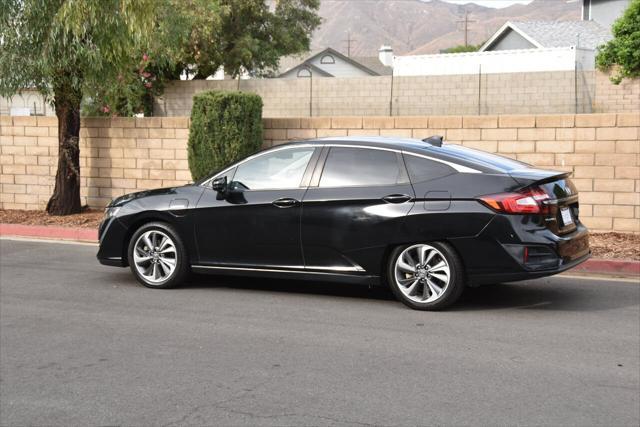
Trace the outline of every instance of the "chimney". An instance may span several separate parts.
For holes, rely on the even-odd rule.
[[[393,50],[390,46],[382,45],[379,49],[379,60],[383,65],[392,67],[393,65]]]

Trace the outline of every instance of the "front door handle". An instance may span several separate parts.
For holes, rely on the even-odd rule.
[[[404,194],[392,194],[386,196],[382,198],[382,200],[388,203],[390,203],[397,204],[406,202],[411,200],[412,198],[411,196]]]
[[[281,198],[272,202],[273,205],[280,208],[286,208],[295,206],[299,204],[299,201],[295,199],[291,198]]]

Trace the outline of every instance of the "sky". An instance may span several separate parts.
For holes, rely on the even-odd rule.
[[[482,6],[496,8],[501,8],[510,6],[514,4],[528,4],[533,0],[443,0],[450,3],[460,4],[471,3],[475,3]]]

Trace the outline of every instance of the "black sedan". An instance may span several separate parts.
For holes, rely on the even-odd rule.
[[[203,180],[183,187],[145,191],[116,198],[108,207],[99,231],[100,245],[97,257],[102,264],[129,267],[140,282],[150,288],[168,288],[180,284],[189,272],[266,276],[389,285],[398,299],[412,308],[429,310],[442,308],[456,301],[466,286],[534,278],[560,273],[586,260],[590,254],[587,228],[580,222],[578,194],[567,173],[537,169],[518,161],[456,145],[443,145],[440,137],[422,140],[374,137],[341,137],[284,144],[252,155]]]

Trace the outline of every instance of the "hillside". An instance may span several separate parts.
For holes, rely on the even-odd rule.
[[[392,45],[395,54],[419,54],[436,53],[442,49],[463,43],[464,37],[461,24],[455,22],[464,18],[465,8],[469,13],[469,19],[477,22],[469,23],[469,44],[477,44],[483,42],[507,20],[571,20],[580,18],[580,2],[568,3],[564,0],[535,0],[527,5],[515,5],[501,9],[486,8],[472,3],[464,6],[433,0],[428,2],[416,0],[322,0],[320,11],[323,21],[322,25],[313,36],[312,49],[318,49],[330,46],[346,54],[348,33],[353,40],[351,44],[351,56],[374,56],[381,44]]]

